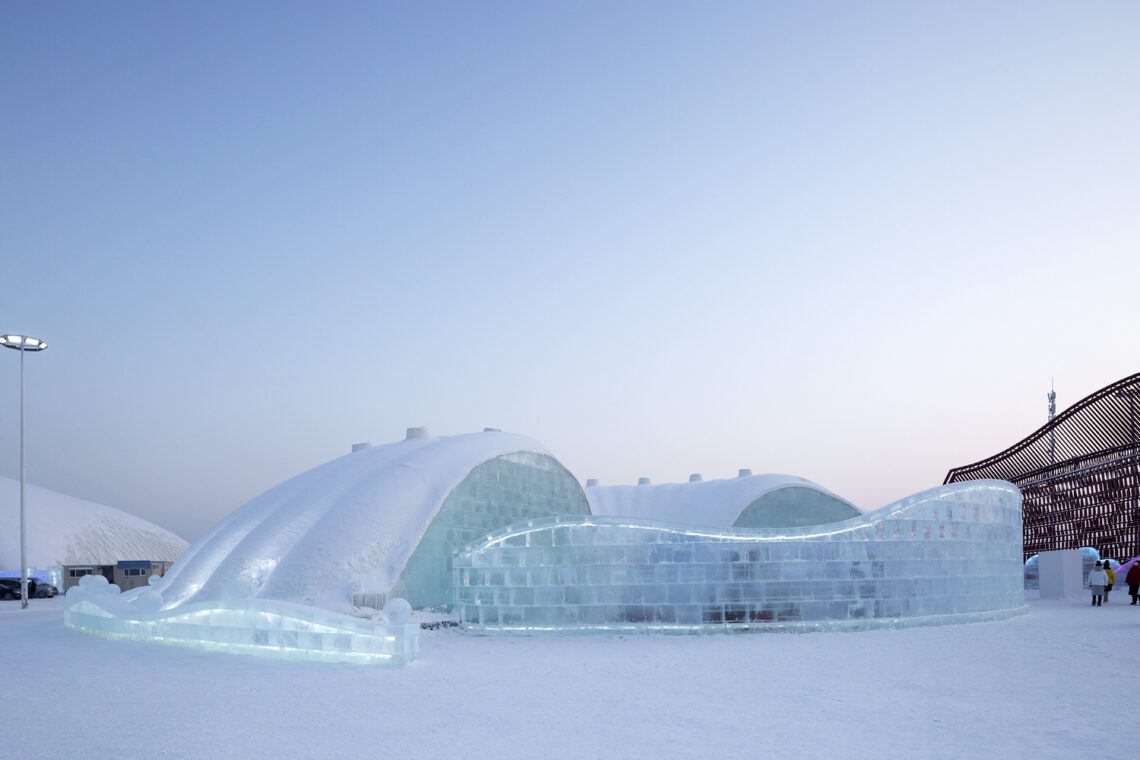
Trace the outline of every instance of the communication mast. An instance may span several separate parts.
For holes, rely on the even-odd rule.
[[[1053,379],[1051,377],[1051,389],[1047,396],[1049,403],[1049,422],[1052,423],[1056,415],[1056,403],[1055,405],[1056,396]],[[1052,464],[1056,464],[1055,443],[1055,433],[1053,429],[1050,430],[1050,455]]]

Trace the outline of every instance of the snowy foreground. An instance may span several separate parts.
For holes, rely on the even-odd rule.
[[[1140,611],[1119,588],[1109,606],[1093,609],[1084,600],[1042,601],[1028,591],[1031,613],[1005,622],[855,633],[516,637],[475,635],[454,630],[423,631],[421,659],[401,668],[275,661],[143,643],[110,641],[63,628],[62,599],[32,600],[26,612],[14,601],[0,602],[0,697],[7,717],[0,747],[2,758],[426,758],[675,758],[698,757],[849,758],[1117,757],[1136,748],[1131,705],[1140,695]]]

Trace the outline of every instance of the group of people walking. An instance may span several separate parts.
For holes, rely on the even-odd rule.
[[[1115,583],[1116,575],[1108,560],[1098,561],[1090,572],[1088,580],[1092,595],[1092,606],[1101,606],[1102,600],[1106,602],[1110,591]],[[1132,600],[1130,605],[1138,605],[1140,601],[1140,561],[1133,561],[1124,581],[1129,585],[1129,593]]]

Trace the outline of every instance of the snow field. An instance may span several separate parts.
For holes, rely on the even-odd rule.
[[[475,635],[452,629],[422,632],[420,659],[402,668],[284,662],[92,637],[63,628],[61,600],[34,600],[24,613],[17,602],[0,602],[0,648],[7,653],[0,690],[12,727],[3,740],[4,758],[328,758],[387,757],[600,758],[681,758],[720,755],[785,758],[871,758],[902,754],[923,758],[1120,756],[1136,745],[1129,721],[1118,709],[1140,693],[1133,676],[1140,664],[1140,610],[1117,588],[1108,607],[1090,608],[1087,600],[1042,600],[1029,591],[1030,614],[998,623],[851,633],[512,637]]]

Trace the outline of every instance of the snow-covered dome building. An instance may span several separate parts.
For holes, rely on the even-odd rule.
[[[214,599],[259,599],[308,602],[337,610],[354,595],[370,598],[379,606],[388,597],[402,597],[418,608],[447,604],[452,582],[451,555],[471,541],[520,520],[555,515],[589,515],[589,506],[579,482],[540,444],[531,438],[490,429],[480,433],[432,438],[424,428],[412,428],[402,442],[357,448],[351,453],[296,476],[246,503],[192,545],[159,586],[166,609],[185,603]]]
[[[301,602],[331,609],[346,609],[350,600],[376,608],[392,597],[406,598],[416,609],[453,604],[453,555],[474,541],[517,522],[555,516],[589,515],[618,516],[722,528],[787,528],[838,522],[861,514],[853,505],[810,481],[795,476],[746,474],[734,479],[653,486],[581,487],[576,478],[535,439],[492,429],[467,435],[432,437],[423,428],[411,428],[403,441],[376,446],[360,444],[346,455],[294,477],[245,504],[204,535],[170,571],[159,589],[166,609],[204,600],[255,599]]]
[[[149,560],[172,563],[188,546],[187,542],[171,532],[145,520],[115,508],[66,495],[25,483],[26,558],[30,566],[37,568],[76,565],[112,565],[124,560]],[[20,545],[19,517],[20,481],[0,476],[0,569],[19,571]]]
[[[791,475],[769,474],[752,475],[748,470],[742,470],[737,478],[705,481],[695,474],[685,483],[623,485],[617,486],[588,485],[585,490],[593,514],[602,516],[629,517],[719,528],[741,528],[774,529],[803,527],[839,522],[862,514],[854,505],[811,481]]]

